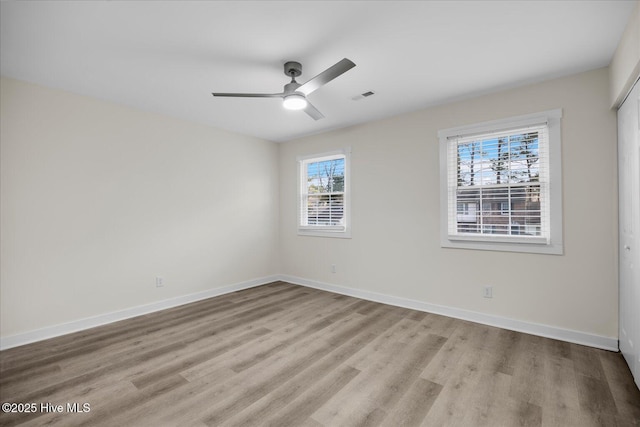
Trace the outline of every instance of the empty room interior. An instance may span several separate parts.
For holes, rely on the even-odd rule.
[[[640,14],[640,1],[96,1],[1,1],[0,6],[0,426],[58,426],[640,426]]]

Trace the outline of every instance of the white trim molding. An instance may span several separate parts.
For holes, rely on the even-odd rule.
[[[330,284],[288,275],[280,275],[279,280],[290,283],[372,301],[446,316],[482,324],[534,335],[617,352],[619,350],[617,338],[603,336],[547,325],[529,322],[447,306],[432,304],[416,300]]]
[[[562,170],[561,128],[562,108],[452,128],[439,131],[440,195],[440,234],[441,246],[445,248],[502,251],[563,255]],[[520,135],[529,131],[535,133],[539,139],[537,184],[540,203],[538,210],[540,217],[538,236],[510,235],[497,235],[485,233],[483,227],[480,231],[460,232],[457,212],[458,204],[471,203],[475,210],[471,215],[470,223],[478,225],[478,218],[485,218],[484,198],[479,194],[473,197],[458,199],[458,195],[461,189],[479,191],[481,195],[484,188],[495,193],[486,200],[491,201],[495,194],[501,194],[509,188],[522,189],[535,182],[531,179],[526,183],[498,183],[469,186],[459,186],[461,158],[460,160],[459,144],[465,145],[474,141],[490,140],[507,135]],[[519,231],[524,225],[516,227]],[[491,228],[492,223],[486,224]]]
[[[312,154],[297,156],[298,195],[297,200],[297,233],[301,236],[330,237],[335,238],[351,238],[351,191],[350,174],[351,165],[350,161],[351,157],[351,146],[344,147],[346,148],[318,154]],[[321,225],[308,225],[306,205],[309,195],[307,192],[307,164],[331,160],[340,159],[344,159],[343,193],[343,215],[341,223],[333,226]],[[332,194],[330,193],[317,193],[320,194]]]
[[[246,281],[191,294],[176,297],[152,303],[103,314],[66,323],[51,326],[6,337],[0,337],[0,351],[15,347],[88,329],[104,325],[134,317],[159,311],[241,290],[259,286],[279,280],[279,276],[274,275]]]
[[[372,301],[446,316],[511,330],[617,352],[618,348],[618,339],[596,335],[578,331],[524,321],[452,307],[432,304],[416,300],[336,285],[288,275],[274,275],[242,282],[205,291],[164,300],[153,303],[43,328],[28,332],[0,338],[0,350],[3,350],[100,326],[123,320],[238,291],[280,281]]]

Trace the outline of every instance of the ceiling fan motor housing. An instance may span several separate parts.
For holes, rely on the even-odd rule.
[[[299,62],[293,61],[289,61],[284,64],[284,71],[285,75],[289,76],[294,78],[300,76],[302,73],[302,66]]]

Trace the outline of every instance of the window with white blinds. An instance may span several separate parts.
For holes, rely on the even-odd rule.
[[[442,245],[446,247],[456,247],[531,252],[562,253],[562,240],[560,152],[560,109],[549,112],[452,129],[439,132],[441,144],[441,177]]]
[[[349,228],[349,203],[348,194],[349,150],[342,150],[335,152],[298,158],[299,172],[298,234],[306,235],[327,236],[334,237],[350,237]]]

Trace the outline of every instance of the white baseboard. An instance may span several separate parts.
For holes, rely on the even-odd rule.
[[[335,285],[287,275],[280,275],[279,280],[299,285],[382,303],[446,316],[525,333],[618,352],[618,338],[601,336],[578,331],[503,317],[451,307],[427,303],[420,301],[373,292]]]
[[[612,351],[618,351],[618,338],[607,337],[546,325],[534,323],[451,307],[427,303],[420,301],[320,282],[288,275],[274,275],[247,281],[205,291],[173,298],[153,303],[61,324],[6,337],[0,337],[0,350],[7,349],[79,331],[154,312],[245,289],[262,285],[279,280],[295,284],[391,305],[437,314],[516,331],[579,344]]]
[[[3,350],[87,329],[142,315],[182,305],[248,288],[259,286],[279,280],[279,276],[268,276],[261,278],[255,279],[191,294],[185,295],[109,313],[73,321],[6,337],[0,337],[0,350]]]

